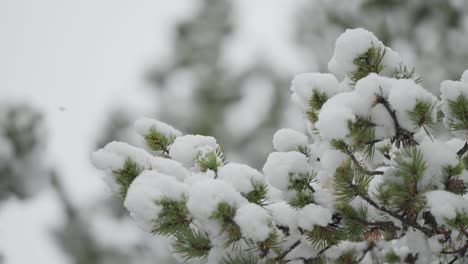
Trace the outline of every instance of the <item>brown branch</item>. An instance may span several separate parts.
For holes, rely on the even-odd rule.
[[[404,224],[412,227],[423,232],[426,236],[431,237],[435,234],[432,230],[425,227],[419,225],[417,222],[409,220],[392,211],[388,209],[383,206],[380,206],[374,201],[366,195],[363,195],[359,193],[356,189],[356,185],[352,185],[352,188],[355,193],[364,200],[372,206],[377,209],[399,220]]]
[[[371,171],[363,167],[362,165],[357,159],[354,155],[352,151],[349,149],[347,145],[346,144],[345,150],[347,155],[350,156],[350,157],[352,161],[362,173],[373,176],[374,175],[383,175],[384,173],[385,172],[379,171]]]
[[[457,154],[460,158],[461,157],[468,151],[468,142],[465,142],[464,146],[457,152]]]
[[[301,244],[301,240],[297,240],[294,244],[285,251],[279,256],[278,255],[277,260],[281,263],[280,261],[284,259],[288,254],[298,246]]]
[[[393,120],[394,125],[396,134],[392,139],[392,143],[393,142],[397,141],[397,146],[399,149],[400,143],[401,142],[403,142],[403,145],[408,145],[412,146],[415,145],[419,145],[413,137],[414,132],[412,133],[405,129],[401,127],[397,118],[395,110],[393,110],[387,100],[383,97],[379,95],[377,95],[376,102],[382,104],[389,114]]]

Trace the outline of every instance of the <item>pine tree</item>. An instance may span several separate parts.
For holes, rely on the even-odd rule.
[[[414,71],[401,75],[398,69],[408,69],[399,54],[386,46],[370,32],[363,29],[354,29],[345,31],[336,41],[334,54],[328,65],[331,73],[307,73],[296,76],[292,82],[292,101],[300,107],[307,122],[309,136],[290,129],[281,129],[273,137],[274,152],[269,155],[261,173],[250,166],[227,161],[214,137],[184,134],[167,124],[147,118],[136,120],[135,129],[146,144],[146,150],[120,142],[112,142],[91,155],[95,166],[105,171],[107,180],[116,194],[124,195],[123,203],[140,227],[149,232],[166,236],[172,240],[173,254],[183,261],[196,260],[207,263],[465,263],[468,259],[468,204],[467,197],[468,170],[466,163],[468,152],[468,139],[466,101],[468,97],[468,69],[459,81],[444,81],[441,85],[441,97],[437,98],[421,86]],[[157,135],[164,144],[154,147],[153,135]],[[125,183],[115,171],[128,173]]]
[[[464,36],[467,29],[464,22],[468,14],[468,7],[464,1],[441,1],[437,0],[423,1],[404,1],[396,0],[384,1],[380,0],[342,1],[315,0],[306,2],[298,8],[298,16],[296,35],[297,42],[307,56],[311,57],[310,61],[316,64],[317,70],[322,71],[326,70],[329,56],[333,53],[333,48],[326,44],[332,41],[343,31],[348,28],[363,27],[372,31],[387,45],[400,48],[405,54],[409,54],[419,71],[426,73],[423,84],[434,93],[439,93],[438,86],[441,80],[459,78],[462,68],[466,67],[468,51]],[[412,67],[399,70],[402,75],[411,73]],[[316,52],[317,48],[321,52]]]
[[[47,183],[50,176],[49,169],[46,167],[42,153],[45,141],[44,137],[45,129],[42,115],[35,109],[25,104],[12,104],[4,103],[0,110],[0,200],[13,196],[22,199],[28,198],[39,192]]]

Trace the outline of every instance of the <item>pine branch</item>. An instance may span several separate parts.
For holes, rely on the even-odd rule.
[[[315,189],[310,184],[315,181],[316,174],[313,172],[309,172],[307,173],[301,173],[297,174],[291,173],[289,176],[289,181],[288,190],[292,190],[295,191],[295,195],[289,202],[290,205],[295,208],[301,208],[315,201],[314,197]]]
[[[266,183],[262,182],[252,182],[253,190],[247,193],[241,193],[242,196],[246,198],[249,202],[254,203],[260,205],[264,205],[267,199],[268,193],[268,186]]]
[[[395,110],[393,110],[387,100],[383,97],[377,94],[376,95],[376,103],[378,103],[382,104],[387,111],[391,117],[393,121],[396,133],[396,135],[392,138],[392,142],[396,142],[398,148],[400,147],[400,143],[403,143],[403,146],[409,146],[418,145],[418,144],[413,137],[413,133],[412,133],[405,129],[401,127],[397,118]]]
[[[453,118],[449,118],[449,127],[453,130],[468,130],[468,98],[467,98],[462,94],[461,94],[455,99],[457,100],[449,100],[448,103],[449,108]]]
[[[363,173],[369,175],[383,175],[383,171],[371,171],[363,167],[361,163],[359,162],[355,156],[353,151],[350,148],[343,140],[339,140],[333,139],[330,143],[335,149],[339,150],[348,155],[356,167]]]
[[[328,99],[328,98],[327,94],[316,89],[313,89],[311,99],[310,97],[309,104],[309,109],[307,112],[307,117],[310,122],[314,123],[318,121],[318,113],[321,109],[323,105]]]
[[[343,199],[343,202],[348,202],[352,200],[356,196],[360,197],[369,204],[373,207],[401,221],[404,225],[412,227],[421,231],[429,237],[435,234],[433,231],[425,227],[421,226],[417,223],[415,219],[409,219],[393,211],[388,209],[384,206],[380,206],[368,196],[367,191],[367,179],[362,176],[355,176],[349,162],[337,168],[333,184],[337,195],[338,199]]]
[[[386,47],[377,47],[372,46],[365,52],[353,60],[354,65],[358,67],[354,72],[350,72],[348,76],[353,83],[351,84],[356,84],[358,80],[362,79],[371,73],[380,73],[384,69],[383,60],[386,53]]]
[[[422,78],[420,77],[416,78],[415,75],[415,67],[411,68],[411,70],[410,71],[406,65],[404,66],[400,65],[399,68],[395,68],[393,73],[393,77],[396,79],[412,79],[416,82],[414,83],[418,83],[422,82]]]
[[[185,227],[180,229],[174,236],[176,241],[173,244],[174,252],[181,255],[186,261],[193,259],[205,259],[211,249],[212,245],[210,239],[207,234],[199,230],[195,231],[189,227]]]
[[[117,182],[120,186],[120,196],[123,200],[126,197],[128,189],[135,178],[141,173],[142,169],[133,161],[129,158],[128,157],[125,161],[123,168],[114,170],[112,172],[115,177]]]
[[[389,210],[383,206],[382,207],[380,206],[370,198],[368,196],[360,195],[359,194],[360,197],[372,206],[377,209],[401,221],[404,225],[413,227],[414,228],[421,231],[422,232],[428,237],[432,237],[435,233],[433,231],[425,227],[419,225],[416,221],[407,219],[393,211]]]
[[[284,260],[285,257],[298,246],[301,244],[301,240],[298,240],[285,251],[279,256],[278,255],[277,260],[280,264],[282,260]]]
[[[233,243],[238,241],[242,238],[242,234],[239,226],[235,223],[233,219],[237,211],[230,205],[226,202],[220,202],[217,206],[217,210],[209,218],[218,222],[221,226],[221,233],[225,233],[227,237],[225,244],[226,247]]]
[[[184,196],[179,200],[174,199],[166,197],[162,197],[161,199],[154,202],[158,205],[162,207],[162,209],[154,223],[151,233],[167,236],[177,233],[180,229],[187,228],[191,221],[189,216],[189,212],[186,206],[186,200]]]
[[[465,142],[464,146],[457,152],[457,154],[460,158],[461,157],[468,151],[468,142]]]
[[[171,134],[168,136],[158,131],[153,127],[151,127],[148,134],[144,136],[145,141],[148,147],[155,151],[162,151],[163,154],[168,155],[169,155],[169,145],[173,143],[176,137],[175,135]]]

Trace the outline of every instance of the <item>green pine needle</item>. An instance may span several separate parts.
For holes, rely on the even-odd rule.
[[[426,206],[426,200],[424,194],[434,188],[432,181],[425,179],[426,163],[420,150],[414,146],[410,148],[405,148],[395,156],[396,167],[394,173],[394,175],[403,181],[391,181],[387,180],[385,183],[387,190],[391,195],[388,201],[392,207],[404,212],[406,215],[415,216]]]
[[[261,256],[263,257],[265,256],[272,250],[276,252],[280,250],[279,245],[280,242],[279,235],[276,229],[270,233],[268,237],[264,241],[258,242],[257,243],[258,250],[261,252]],[[270,222],[269,226],[271,229],[272,224]]]
[[[326,248],[330,246],[337,245],[342,239],[343,232],[341,232],[329,226],[325,227],[316,225],[312,230],[308,231],[306,231],[306,234],[313,247],[319,250]]]
[[[128,189],[135,178],[141,173],[142,169],[138,167],[138,165],[129,158],[128,157],[125,161],[123,168],[114,170],[112,172],[115,177],[117,182],[120,186],[120,194],[119,194],[122,199],[125,199]]]
[[[305,173],[290,173],[289,176],[289,181],[288,190],[294,190],[298,191],[305,190],[310,190],[311,186],[309,185],[315,181],[316,173],[312,172],[309,172]]]
[[[309,158],[311,153],[310,152],[310,148],[307,146],[299,146],[296,148],[298,149],[296,150],[304,155],[308,158]]]
[[[347,234],[348,239],[352,241],[361,241],[366,231],[368,231],[367,211],[367,207],[359,207],[359,209],[355,209],[351,206],[346,204],[342,204],[337,207],[338,212],[340,212],[340,216],[342,217],[343,221],[341,232]]]
[[[252,181],[253,190],[247,193],[241,193],[249,202],[254,203],[260,205],[264,205],[267,199],[268,189],[268,185],[264,182],[256,182]]]
[[[219,264],[255,264],[259,263],[260,259],[259,257],[249,253],[250,252],[244,252],[242,253],[234,256],[230,254],[229,254],[225,256],[220,260]]]
[[[154,203],[162,207],[162,209],[157,218],[152,229],[152,233],[158,234],[166,236],[172,235],[176,233],[181,229],[187,227],[191,221],[189,217],[189,212],[186,206],[186,201],[185,196],[178,200],[168,197],[164,197]]]
[[[456,212],[456,216],[453,218],[449,219],[445,219],[447,224],[451,227],[457,229],[461,228],[459,227],[464,227],[465,231],[466,232],[468,225],[468,212],[462,211],[464,212],[461,212],[457,210]]]
[[[348,153],[348,146],[344,140],[340,139],[332,139],[330,142],[330,144],[333,148],[342,152],[346,154]]]
[[[411,70],[406,66],[399,65],[399,66],[397,69],[396,66],[393,73],[393,77],[397,79],[412,79],[417,83],[418,83],[422,82],[422,78],[418,77],[417,79],[415,76],[415,67],[411,68]]]
[[[308,120],[314,123],[318,121],[318,113],[322,107],[324,103],[328,100],[328,98],[327,94],[316,89],[313,89],[312,95],[309,101],[309,109],[307,113]]]
[[[198,165],[201,171],[204,172],[211,170],[215,172],[217,172],[218,168],[226,163],[226,159],[220,147],[219,147],[212,151],[205,153],[200,152],[195,156],[195,161]]]
[[[463,171],[464,167],[462,163],[458,163],[458,164],[454,166],[450,165],[446,165],[442,167],[442,173],[445,179],[448,179],[452,177],[460,175]]]
[[[212,246],[209,236],[205,233],[198,230],[194,230],[188,227],[178,229],[180,230],[174,234],[175,241],[172,243],[174,253],[180,254],[185,261],[196,259],[204,259],[207,257]]]
[[[457,100],[448,100],[448,104],[452,118],[449,118],[449,128],[453,130],[468,130],[468,99],[462,94],[461,94],[455,99]]]
[[[429,131],[428,133],[427,127],[431,127],[435,124],[436,120],[433,120],[432,115],[433,110],[436,104],[432,104],[418,99],[413,109],[409,111],[408,112],[409,117],[415,127],[419,128],[421,127],[425,130],[426,134],[430,136]]]
[[[349,136],[353,141],[352,148],[358,151],[362,151],[366,157],[370,159],[374,156],[375,148],[375,124],[371,120],[371,116],[367,117],[357,116],[355,122],[348,121]]]
[[[387,50],[383,47],[377,47],[372,46],[365,52],[353,60],[353,63],[358,67],[355,71],[351,72],[348,76],[353,83],[351,84],[356,84],[358,80],[362,79],[371,73],[380,73],[384,69],[383,60]]]
[[[368,188],[369,184],[373,177],[369,175],[363,173],[358,169],[353,167],[350,160],[348,159],[344,162],[336,169],[335,176],[332,183],[335,191],[335,195],[338,201],[344,203],[348,203],[352,200],[357,196],[368,197]]]
[[[465,156],[461,158],[461,160],[466,171],[468,171],[468,154],[466,155]]]
[[[400,257],[392,250],[391,250],[387,252],[384,257],[385,261],[385,262],[390,263],[400,263],[401,261]]]
[[[291,207],[296,208],[302,208],[309,204],[313,203],[316,201],[315,200],[312,193],[307,191],[296,191],[295,196],[288,201],[288,203]]]
[[[162,151],[164,155],[165,154],[168,155],[169,153],[169,146],[173,143],[176,138],[176,136],[172,134],[168,136],[158,131],[153,127],[149,128],[149,133],[144,136],[145,141],[147,146],[152,150],[157,151]]]
[[[390,154],[392,147],[393,146],[389,143],[388,143],[384,145],[377,148],[377,149],[385,158],[390,159],[391,159],[391,154],[390,156],[391,152]]]
[[[288,201],[289,205],[294,208],[301,208],[315,201],[313,194],[315,191],[311,185],[315,180],[316,174],[312,172],[307,173],[291,174],[289,176],[289,181],[288,190],[295,190],[295,196]]]
[[[353,250],[348,250],[344,252],[335,260],[334,264],[359,264],[360,262],[357,253],[355,249],[351,249]]]
[[[236,209],[230,205],[226,202],[220,202],[217,206],[217,210],[209,218],[218,222],[221,226],[221,233],[226,233],[227,239],[225,246],[228,246],[235,242],[240,241],[242,234],[239,226],[235,223],[233,219],[236,213]]]

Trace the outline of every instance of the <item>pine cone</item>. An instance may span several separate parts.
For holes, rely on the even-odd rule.
[[[446,186],[446,190],[456,194],[464,195],[467,191],[466,185],[463,180],[459,179],[449,179],[447,182]]]

